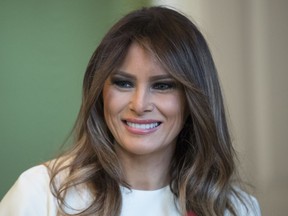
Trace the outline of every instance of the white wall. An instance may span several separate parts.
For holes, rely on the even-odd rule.
[[[255,186],[255,195],[260,202],[263,215],[284,216],[288,211],[288,203],[286,199],[288,192],[288,143],[287,139],[288,129],[288,52],[288,0],[233,0],[229,1],[225,0],[155,0],[154,3],[158,5],[167,5],[175,7],[191,17],[199,26],[209,43],[218,69],[229,113],[233,138],[242,163],[241,174]]]

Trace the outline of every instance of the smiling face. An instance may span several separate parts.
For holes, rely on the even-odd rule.
[[[133,156],[154,156],[158,157],[159,155],[171,157],[174,151],[177,137],[183,126],[185,119],[185,101],[183,91],[181,87],[159,64],[151,54],[136,43],[133,43],[130,47],[122,65],[119,70],[109,76],[105,82],[103,90],[104,112],[105,121],[112,134],[115,139],[115,148],[117,153]]]

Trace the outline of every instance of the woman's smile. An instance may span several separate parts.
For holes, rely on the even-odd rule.
[[[162,123],[156,120],[144,120],[130,119],[128,120],[123,120],[123,124],[124,123],[126,128],[130,133],[140,135],[144,135],[149,134],[155,132],[158,128],[160,125]]]

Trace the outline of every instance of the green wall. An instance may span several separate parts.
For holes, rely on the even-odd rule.
[[[41,0],[0,0],[0,148],[0,200],[20,174],[28,168],[54,157],[72,129],[80,104],[82,79],[88,61],[93,51],[109,27],[120,17],[128,11],[142,6],[149,5],[149,1],[117,0],[106,1],[102,0],[51,0],[47,1]]]

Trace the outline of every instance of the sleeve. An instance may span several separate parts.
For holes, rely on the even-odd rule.
[[[244,192],[239,190],[239,193],[241,200],[240,199],[233,196],[231,200],[235,208],[237,215],[242,216],[261,216],[261,212],[259,204],[256,198]]]
[[[251,204],[253,211],[254,209],[254,215],[257,216],[261,216],[261,212],[259,204],[257,200],[253,197],[251,198],[252,200],[252,206]]]
[[[40,165],[32,168],[26,171],[22,174],[20,176],[10,190],[9,190],[0,203],[0,216],[51,216],[56,215],[56,204],[52,194],[50,191],[49,182],[50,180],[47,169],[44,165]]]

